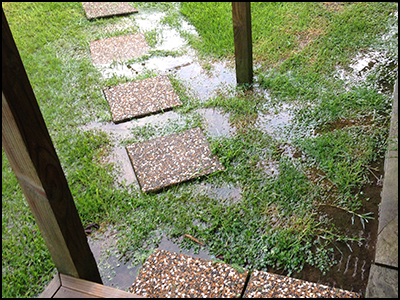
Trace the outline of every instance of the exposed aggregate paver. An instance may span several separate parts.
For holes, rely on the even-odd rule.
[[[200,258],[194,258],[190,256],[157,249],[145,262],[136,280],[129,290],[135,294],[151,298],[161,298],[170,297],[179,298],[183,297],[210,298],[234,298],[240,296],[244,287],[247,271],[240,273],[227,264],[215,262]]]
[[[360,295],[357,293],[335,288],[329,287],[324,285],[293,278],[256,270],[251,275],[251,276],[244,294],[244,298],[360,298]]]
[[[213,156],[209,148],[209,143],[200,128],[195,128],[178,133],[130,145],[126,147],[137,178],[143,192],[154,191],[161,189],[170,185],[182,182],[190,179],[209,174],[216,171],[224,169],[216,157]]]
[[[162,75],[157,77],[134,81],[115,86],[107,87],[103,89],[104,94],[109,104],[113,122],[121,122],[136,117],[144,116],[149,114],[158,112],[182,105],[178,95],[174,90],[171,83],[166,75]]]
[[[92,60],[94,64],[110,64],[116,61],[120,61],[132,59],[140,57],[145,54],[147,54],[150,49],[145,39],[144,34],[139,32],[134,34],[114,37],[92,41],[90,43],[90,49]]]
[[[86,16],[89,20],[97,18],[115,16],[128,14],[132,13],[136,13],[139,11],[127,3],[121,2],[82,2],[82,5],[85,11]]]

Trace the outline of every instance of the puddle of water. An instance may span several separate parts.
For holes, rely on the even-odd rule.
[[[106,232],[96,234],[95,236],[88,236],[88,241],[91,251],[92,251],[99,269],[100,274],[104,285],[127,291],[137,277],[139,269],[143,264],[132,266],[130,262],[119,261],[119,260],[116,254],[110,255],[107,252],[111,250],[116,243],[115,232],[106,231]]]
[[[97,122],[91,122],[85,125],[80,127],[80,129],[87,131],[88,130],[92,130],[94,129],[101,130],[109,134],[111,134],[113,139],[116,140],[122,140],[127,138],[130,134],[130,132],[133,126],[133,121],[128,121],[130,122],[118,123],[120,124],[115,124],[112,122],[105,123]]]
[[[122,64],[118,64],[114,65],[110,64],[111,65],[97,65],[97,68],[104,78],[110,78],[114,76],[119,77],[125,77],[129,79],[133,78],[139,74],[136,70],[131,68],[126,65]]]
[[[235,133],[235,129],[230,125],[229,120],[229,114],[223,114],[219,111],[211,108],[206,109],[199,109],[195,112],[197,112],[204,117],[203,118],[207,121],[206,129],[205,130],[209,135],[213,137],[224,136],[230,136]]]
[[[275,111],[275,113],[269,113],[259,114],[258,118],[255,125],[260,129],[267,133],[278,140],[285,140],[290,142],[290,138],[287,132],[285,132],[285,126],[291,123],[291,122],[294,117],[293,113],[290,111],[294,108],[292,105],[284,103],[281,107],[279,111]]]
[[[147,124],[151,124],[155,126],[161,126],[167,123],[172,121],[175,122],[179,122],[183,119],[181,115],[171,110],[166,112],[157,114],[150,115],[142,118],[135,119],[132,121],[134,125],[134,127],[139,126],[144,126]]]
[[[120,260],[113,247],[116,243],[116,236],[117,232],[108,230],[96,233],[92,236],[91,235],[87,236],[89,246],[93,254],[99,269],[100,274],[104,285],[127,291],[131,286],[138,276],[142,265],[141,263],[133,266],[131,261]],[[200,249],[199,253],[194,253],[193,249],[188,250],[180,249],[179,245],[164,236],[163,236],[157,248],[180,254],[188,255],[193,257],[206,259],[210,260],[216,258],[210,254],[206,249]]]
[[[193,57],[188,55],[181,56],[175,57],[170,56],[162,57],[152,57],[144,62],[140,63],[133,63],[128,65],[122,64],[118,64],[114,66],[110,65],[99,65],[99,70],[104,78],[110,78],[114,76],[120,77],[124,76],[131,79],[141,74],[145,74],[148,70],[152,70],[161,75],[165,75],[173,71],[190,64],[193,62]]]
[[[375,73],[379,74],[378,81],[374,82],[374,86],[379,91],[385,93],[391,93],[393,90],[393,82],[397,75],[398,62],[396,60],[388,58],[386,51],[372,51],[367,53],[361,53],[353,59],[353,63],[348,66],[352,71],[347,71],[341,68],[337,68],[336,73],[334,76],[339,78],[345,82],[348,90],[352,86],[360,82],[365,82],[369,76]]]
[[[158,249],[164,250],[180,254],[188,255],[197,258],[201,258],[210,260],[216,257],[210,255],[208,251],[204,249],[200,249],[199,253],[194,253],[194,249],[190,249],[189,251],[184,249],[180,249],[179,245],[168,239],[167,237],[163,236],[162,240],[157,248]]]
[[[160,30],[160,39],[154,49],[159,50],[177,50],[188,45],[185,39],[181,37],[180,33],[175,29],[166,24],[161,24],[161,20],[167,15],[163,12],[158,12],[151,10],[141,10],[135,17],[136,23],[142,33],[143,32],[154,30]],[[197,35],[197,33],[194,26],[190,24],[182,18],[179,19],[181,29],[191,34]]]
[[[141,9],[135,16],[135,19],[136,23],[142,32],[153,30],[162,27],[161,23],[160,25],[160,20],[166,16],[166,13],[162,12],[157,12],[159,11]]]
[[[117,23],[112,24],[108,24],[104,26],[101,30],[106,33],[112,33],[118,31],[122,31],[126,29],[130,29],[136,27],[136,23],[134,18],[130,16],[120,16]]]
[[[184,56],[174,57],[170,56],[164,57],[153,57],[149,59],[145,62],[145,67],[149,69],[156,70],[158,74],[159,73],[164,74],[168,73],[174,70],[190,64],[193,62],[193,57],[188,55],[182,55]],[[133,68],[138,68],[140,73],[140,66],[144,67],[142,66],[144,65],[132,65]]]
[[[235,71],[230,69],[227,65],[229,63],[222,61],[224,62],[219,62],[211,63],[212,72],[206,72],[203,68],[198,62],[194,62],[189,65],[181,67],[180,69],[176,71],[176,75],[185,82],[193,89],[196,94],[196,96],[203,100],[206,100],[212,97],[217,96],[217,89],[232,89],[236,84],[236,75]]]
[[[242,191],[240,187],[235,187],[231,185],[226,186],[222,187],[217,186],[217,185],[205,183],[199,183],[201,184],[197,184],[194,188],[194,192],[205,195],[212,198],[221,200],[223,202],[228,204],[232,204],[232,202],[236,202],[241,201],[242,197],[241,193]]]

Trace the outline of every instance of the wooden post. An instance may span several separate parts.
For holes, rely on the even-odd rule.
[[[61,273],[95,282],[102,283],[96,262],[88,244],[86,236],[63,171],[38,105],[3,11],[2,9],[2,145],[25,196],[54,262],[57,268]]]
[[[251,84],[253,81],[253,68],[252,45],[251,20],[251,13],[250,2],[232,2],[232,12],[233,28],[234,36],[235,56],[237,84],[247,83]]]

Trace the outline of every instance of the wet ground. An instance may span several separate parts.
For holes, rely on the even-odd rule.
[[[348,242],[349,247],[343,243],[336,243],[336,247],[331,257],[332,261],[336,260],[338,263],[331,268],[324,276],[320,270],[306,264],[303,270],[299,273],[292,273],[292,277],[309,281],[319,283],[333,287],[339,287],[343,289],[356,292],[364,296],[369,274],[370,267],[374,260],[375,254],[375,245],[377,236],[378,224],[378,210],[381,199],[381,195],[382,187],[378,185],[375,177],[371,173],[369,177],[370,184],[367,184],[362,190],[363,194],[362,201],[363,205],[361,210],[356,213],[363,214],[369,212],[373,212],[374,219],[369,219],[365,222],[363,227],[359,217],[354,216],[354,225],[349,226],[352,222],[352,214],[335,207],[327,206],[319,206],[319,213],[332,220],[332,221],[340,231],[352,236],[362,238],[361,242]],[[378,178],[383,174],[383,159],[381,159],[372,166]],[[284,272],[272,268],[267,271],[282,275],[288,275]]]
[[[143,63],[131,64],[104,65],[99,67],[104,77],[123,76],[131,78],[148,70],[152,70],[161,75],[172,74],[185,84],[198,99],[206,100],[216,95],[221,89],[230,90],[235,84],[236,77],[231,61],[209,62],[207,70],[176,30],[166,25],[161,26],[159,21],[165,14],[161,12],[140,10],[135,16],[135,22],[142,32],[153,30],[161,30],[162,39],[154,48],[160,50],[180,50],[184,53],[180,56],[152,57]],[[292,274],[293,277],[357,292],[364,295],[370,267],[374,258],[377,229],[378,207],[380,200],[381,187],[376,184],[376,178],[370,173],[371,183],[363,188],[363,209],[359,213],[373,212],[374,219],[367,222],[364,228],[357,216],[354,220],[354,226],[347,226],[352,222],[350,213],[334,207],[324,206],[319,207],[320,214],[332,219],[336,226],[351,235],[364,239],[358,243],[349,243],[350,248],[344,244],[338,244],[331,259],[339,262],[325,276],[315,267],[306,265],[302,272]],[[85,130],[99,129],[108,133],[113,137],[115,144],[108,159],[119,167],[120,175],[118,180],[135,188],[139,187],[126,151],[120,142],[129,138],[133,128],[148,124],[164,126],[169,122],[178,122],[184,117],[175,111],[170,111],[160,114],[152,115],[118,124],[93,122],[81,127]],[[115,232],[98,232],[88,238],[92,250],[99,265],[104,284],[126,290],[130,287],[136,277],[141,265],[132,267],[130,263],[119,261],[117,254],[108,253],[115,241]],[[337,69],[337,76],[345,81],[350,85],[366,78],[372,72],[389,74],[377,83],[381,92],[387,92],[393,89],[390,83],[397,69],[397,62],[387,58],[385,52],[360,53],[348,70]],[[284,128],[293,120],[292,105],[284,104],[272,110],[265,109],[265,113],[260,113],[254,124],[258,128],[284,142],[282,146],[282,154],[295,158],[303,156],[290,145],[290,138]],[[216,109],[209,108],[196,110],[203,120],[205,134],[209,136],[233,136],[236,132],[235,125],[229,122],[229,116]],[[206,193],[223,201],[239,201],[241,197],[241,190],[234,186],[219,187],[206,184],[197,184],[195,190],[200,193]],[[163,236],[158,248],[169,251],[209,259],[213,257],[203,250],[198,254],[180,249],[178,245]],[[264,166],[270,176],[276,176],[278,167],[272,160]],[[383,174],[383,159],[371,167],[376,168],[375,173],[378,177]],[[195,31],[190,25],[183,21],[182,26],[188,30]],[[280,274],[286,273],[270,268],[268,272]],[[121,20],[124,25],[131,22]]]

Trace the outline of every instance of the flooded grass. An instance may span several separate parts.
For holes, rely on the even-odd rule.
[[[370,170],[379,178],[383,173],[383,161],[391,107],[391,94],[397,70],[397,4],[348,3],[338,4],[308,3],[252,3],[254,36],[255,78],[253,86],[236,86],[230,4],[223,3],[163,3],[142,2],[133,4],[140,12],[132,15],[89,22],[84,18],[81,3],[50,4],[30,3],[2,4],[54,143],[84,225],[94,222],[102,225],[88,240],[99,266],[104,284],[126,290],[133,282],[144,260],[157,248],[209,259],[217,259],[249,269],[264,270],[358,292],[363,295],[374,253],[381,188]],[[3,270],[3,296],[30,296],[39,294],[52,277],[54,266],[32,218],[8,162],[3,151]],[[155,193],[141,193],[125,149],[126,145],[186,130],[200,126],[210,143],[211,149],[225,167],[225,171],[194,179]],[[101,92],[102,87],[167,74],[184,105],[180,108],[116,124],[112,123],[108,105]],[[151,50],[148,55],[129,61],[121,61],[102,66],[92,66],[88,45],[91,40],[138,32],[144,33]],[[43,23],[38,16],[51,15],[60,25]],[[12,246],[16,242],[22,250],[13,255],[4,245]],[[186,233],[205,243],[204,247],[186,237]],[[22,252],[36,253],[33,260]],[[19,10],[26,11],[25,18],[20,17]],[[34,28],[35,35],[29,35],[29,28]]]

